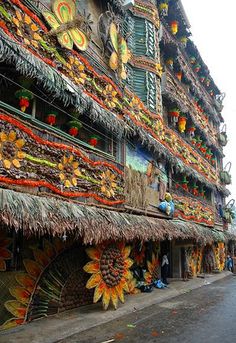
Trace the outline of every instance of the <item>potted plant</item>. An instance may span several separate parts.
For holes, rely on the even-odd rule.
[[[25,89],[21,89],[17,91],[16,91],[15,95],[19,100],[19,105],[22,112],[25,112],[28,107],[29,107],[30,101],[31,100],[33,99],[33,95],[29,90]]]
[[[179,81],[183,80],[182,79],[183,74],[182,71],[178,71],[177,73],[176,71],[176,76]]]
[[[174,123],[178,122],[178,119],[180,115],[180,110],[177,108],[173,108],[168,112],[171,118],[171,119]]]
[[[82,126],[82,123],[77,120],[71,120],[73,121],[69,121],[68,126],[69,126],[69,130],[68,133],[72,136],[76,137],[78,134],[78,133]]]
[[[187,128],[187,133],[188,133],[190,137],[194,137],[196,128],[193,126],[191,126]]]
[[[211,158],[211,162],[214,167],[216,164],[216,157],[214,156]]]
[[[45,119],[46,123],[47,123],[52,126],[56,124],[56,118],[58,114],[57,112],[53,111],[49,111],[49,112],[46,117]]]
[[[195,64],[196,62],[196,57],[194,56],[190,56],[189,61],[191,64]]]
[[[197,73],[200,71],[201,67],[202,66],[198,63],[194,65],[194,71]]]
[[[196,147],[199,148],[200,148],[202,143],[202,140],[199,135],[198,137],[197,135],[196,140]]]
[[[180,36],[180,41],[183,47],[186,48],[188,40],[188,37],[184,36],[182,36],[181,38]]]
[[[183,190],[184,189],[186,191],[190,190],[188,189],[188,185],[189,181],[188,181],[186,176],[183,176],[183,178],[181,182],[181,186]]]
[[[170,67],[172,69],[173,69],[174,63],[174,59],[172,57],[168,57],[166,60],[166,65]]]
[[[210,86],[211,80],[208,78],[206,78],[205,81],[206,86],[209,87]]]
[[[171,21],[170,24],[171,33],[174,35],[176,35],[178,31],[178,27],[179,27],[178,21],[174,20],[175,21]]]
[[[185,132],[186,128],[186,124],[187,120],[185,116],[180,116],[178,120],[178,128],[180,132],[181,133]]]
[[[161,1],[161,3],[159,5],[159,11],[160,15],[164,16],[168,16],[168,7],[169,9],[168,1],[170,0],[164,0],[166,1]]]
[[[200,82],[203,83],[204,83],[204,82],[206,78],[204,75],[200,75],[199,78]]]
[[[213,154],[210,148],[208,149],[207,150],[205,154],[206,159],[211,160],[211,158]]]
[[[98,142],[100,138],[98,135],[94,135],[94,134],[90,136],[89,143],[91,146],[96,147]]]
[[[198,187],[196,182],[193,182],[193,184],[191,188],[191,191],[194,196],[198,196],[199,194]]]
[[[204,155],[206,153],[207,149],[206,143],[202,143],[201,148],[200,146],[200,150]]]
[[[199,192],[199,196],[204,197],[205,195],[205,191],[203,186],[202,185],[199,187],[198,194]]]

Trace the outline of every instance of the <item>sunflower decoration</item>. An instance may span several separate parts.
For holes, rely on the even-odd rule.
[[[158,279],[159,277],[160,272],[159,267],[159,262],[158,255],[157,255],[153,253],[152,256],[152,261],[147,261],[147,266],[148,270],[145,274],[144,277],[146,282],[149,284]]]
[[[74,157],[75,156],[71,155],[68,157],[65,156],[65,154],[62,158],[61,163],[58,164],[58,168],[60,171],[59,178],[66,188],[75,187],[77,186],[77,177],[81,176],[81,173],[79,168],[79,163],[78,161],[74,161]]]
[[[110,108],[115,108],[118,101],[118,99],[116,97],[117,93],[112,86],[113,85],[108,84],[103,91],[103,95],[106,97],[104,103]]]
[[[11,259],[12,258],[12,254],[10,250],[8,248],[12,241],[10,238],[7,238],[4,232],[0,232],[0,272],[5,271],[6,271],[6,261]]]
[[[26,153],[21,150],[25,143],[26,142],[22,139],[17,139],[17,135],[15,131],[11,130],[8,134],[4,132],[0,132],[0,161],[2,161],[3,165],[6,169],[11,169],[12,166],[18,168],[22,167],[21,166],[20,161],[25,158]]]
[[[128,280],[127,285],[128,283],[128,289],[129,289],[128,293],[133,295],[137,294],[141,292],[137,287],[137,282],[136,278],[133,277],[132,279]]]
[[[24,43],[28,46],[32,46],[36,48],[38,48],[39,47],[38,42],[43,38],[38,34],[39,28],[32,20],[27,14],[21,14],[20,10],[15,10],[15,15],[12,20],[14,24],[15,24],[17,29],[16,32],[18,36],[22,37]],[[30,39],[26,38],[25,35],[26,32],[30,34],[27,36],[31,38]],[[25,27],[26,25],[27,29],[25,31]]]
[[[124,291],[129,292],[128,281],[134,277],[129,270],[133,263],[133,261],[129,258],[131,247],[124,244],[125,243],[115,244],[108,243],[99,247],[86,249],[87,254],[92,260],[85,265],[83,269],[88,273],[92,275],[85,286],[89,289],[95,288],[93,302],[96,303],[102,297],[103,308],[106,310],[111,302],[115,309],[117,309],[119,299],[124,304]]]
[[[136,120],[140,120],[142,115],[142,111],[141,113],[142,108],[140,102],[138,98],[133,97],[129,104],[131,108],[131,112],[133,116],[134,116]]]
[[[116,178],[115,174],[113,174],[109,169],[107,170],[101,174],[101,179],[102,177],[101,184],[101,192],[109,198],[114,197],[116,188],[117,188]]]
[[[29,311],[34,311],[30,306],[32,300],[35,292],[36,286],[43,272],[55,258],[58,255],[65,249],[65,245],[59,238],[55,238],[53,244],[47,240],[43,240],[43,249],[33,248],[33,259],[24,259],[23,262],[25,268],[25,272],[21,272],[16,274],[15,278],[17,282],[17,285],[9,288],[9,292],[14,299],[8,300],[4,303],[5,309],[14,316],[9,319],[0,326],[0,331],[13,328],[26,322]],[[56,296],[53,292],[55,292],[59,286],[58,275],[57,276],[53,275],[51,283],[49,281],[43,293],[43,304],[37,303],[35,310],[37,312],[38,318],[44,316],[48,306],[53,303]],[[6,245],[10,241],[5,241]],[[0,248],[1,246],[1,239],[0,241]],[[61,292],[61,288],[60,290],[57,292]],[[39,301],[38,297],[37,301]]]

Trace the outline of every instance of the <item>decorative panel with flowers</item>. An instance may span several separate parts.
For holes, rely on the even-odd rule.
[[[153,113],[148,110],[136,95],[125,89],[123,92],[115,85],[113,81],[104,75],[99,74],[82,55],[74,50],[66,51],[59,49],[54,39],[47,35],[48,31],[43,22],[33,13],[19,0],[8,0],[0,4],[0,29],[10,38],[4,42],[11,49],[10,41],[14,47],[18,44],[21,47],[27,49],[32,56],[32,62],[36,57],[55,69],[58,73],[67,77],[69,82],[81,88],[82,92],[90,97],[104,109],[110,111],[120,119],[126,121],[132,126],[148,134],[145,139],[155,138],[152,143],[158,142],[165,146],[170,155],[181,159],[186,166],[191,168],[199,173],[209,182],[214,183],[218,183],[218,176],[215,172],[215,169],[188,145],[184,141],[184,140],[167,127],[165,127],[160,113]],[[11,53],[16,53],[16,50],[12,50]],[[48,72],[53,72],[50,68]]]
[[[4,184],[18,185],[25,187],[43,187],[60,196],[72,198],[92,198],[103,204],[111,206],[124,203],[124,181],[123,172],[113,164],[101,159],[97,160],[92,156],[89,157],[87,153],[80,148],[47,140],[36,134],[31,127],[7,114],[0,112],[0,182]]]
[[[198,223],[205,224],[210,226],[214,226],[214,212],[212,207],[204,205],[204,204],[199,201],[196,201],[191,198],[181,196],[173,195],[174,202],[175,204],[175,208],[174,217],[182,219],[189,221],[193,221]]]

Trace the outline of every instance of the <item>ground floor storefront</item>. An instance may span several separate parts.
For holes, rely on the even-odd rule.
[[[128,294],[133,294],[152,291],[153,283],[162,278],[162,256],[167,254],[169,262],[169,277],[179,278],[183,277],[183,268],[188,264],[188,278],[194,277],[204,272],[210,273],[223,270],[225,265],[227,238],[225,234],[199,225],[173,220],[167,220],[143,216],[139,216],[65,202],[58,200],[23,194],[13,191],[1,189],[1,200],[0,217],[1,221],[0,236],[0,329],[9,329],[18,325],[74,308],[98,302],[105,309],[118,307],[120,303],[124,302]]]

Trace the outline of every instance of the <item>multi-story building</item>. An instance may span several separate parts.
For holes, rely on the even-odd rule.
[[[224,185],[230,182],[228,169],[223,170],[223,145],[228,141],[224,130],[220,132],[222,102],[223,96],[215,84],[195,45],[190,39],[189,23],[180,1],[128,1],[18,0],[6,0],[0,4],[0,133],[0,300],[0,328],[7,329],[28,321],[101,300],[106,309],[111,302],[116,308],[119,300],[124,302],[124,294],[136,292],[138,286],[148,284],[161,277],[160,256],[168,252],[170,263],[169,277],[181,277],[187,260],[189,276],[224,268],[226,243],[230,237],[225,229],[232,215],[225,207],[225,197],[229,194]]]

